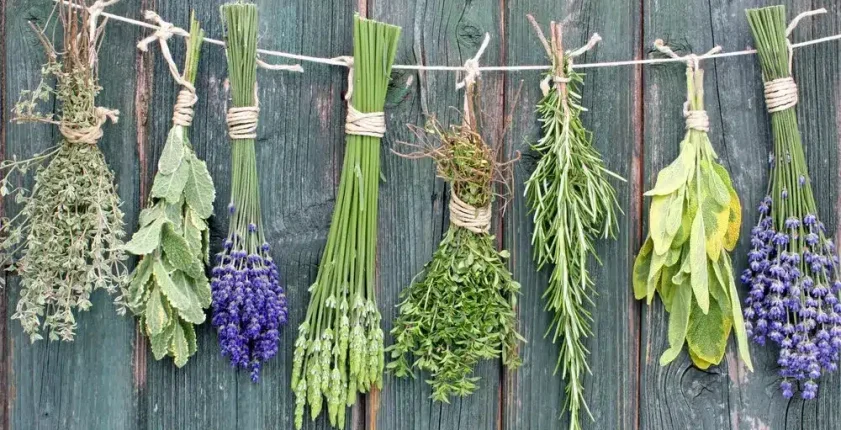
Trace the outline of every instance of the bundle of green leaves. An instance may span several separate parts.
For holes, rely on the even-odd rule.
[[[96,48],[103,33],[101,26],[90,29],[90,16],[80,0],[73,0],[58,6],[58,15],[63,28],[63,48],[57,52],[43,30],[33,26],[46,50],[48,61],[42,68],[42,82],[36,89],[23,92],[14,109],[16,122],[37,122],[57,125],[63,137],[58,146],[27,160],[10,159],[0,163],[0,169],[6,171],[0,183],[0,195],[13,195],[21,208],[15,217],[1,221],[0,263],[16,270],[21,280],[21,296],[12,318],[19,320],[32,341],[42,339],[42,331],[49,331],[49,339],[72,341],[77,327],[75,310],[87,311],[91,306],[90,296],[95,289],[103,289],[113,294],[125,277],[123,242],[123,217],[113,175],[96,143],[102,135],[101,128],[108,118],[115,122],[118,112],[95,106],[95,99],[100,90],[96,72]],[[13,176],[26,174],[31,168],[36,170],[32,188],[11,188]],[[39,107],[43,102],[52,105],[53,98],[59,108],[56,112],[41,113]],[[54,79],[55,89],[47,84]]]
[[[634,293],[637,299],[646,299],[650,306],[656,291],[669,315],[668,335],[670,347],[660,356],[660,365],[666,365],[679,356],[684,344],[688,345],[689,357],[698,368],[705,369],[722,361],[731,329],[735,332],[740,355],[748,369],[752,368],[738,292],[735,285],[729,252],[737,245],[741,222],[741,204],[728,173],[724,167],[716,162],[718,157],[709,140],[705,127],[691,126],[688,121],[686,135],[680,146],[680,154],[674,162],[659,172],[653,189],[644,194],[653,198],[649,213],[649,235],[635,261],[633,276]],[[704,110],[703,71],[691,60],[687,72],[688,99],[685,114],[698,115]]]
[[[521,364],[516,347],[522,338],[517,332],[515,306],[521,285],[514,280],[505,263],[510,254],[506,251],[497,251],[494,236],[488,233],[490,207],[495,198],[494,189],[495,181],[505,181],[505,166],[498,162],[497,151],[486,144],[471,120],[445,130],[432,120],[424,133],[417,133],[426,142],[422,151],[408,156],[415,158],[432,158],[437,165],[438,176],[449,183],[453,197],[466,204],[469,223],[455,221],[452,200],[450,225],[432,258],[408,288],[401,293],[400,309],[391,332],[396,342],[387,349],[392,360],[386,367],[400,377],[413,376],[414,367],[431,374],[432,399],[448,403],[451,396],[466,396],[477,390],[479,377],[472,375],[479,360],[501,357],[504,365],[512,370]],[[484,211],[486,217],[477,223],[471,222],[470,217]],[[472,92],[474,87],[469,84],[467,91]]]
[[[315,282],[310,288],[311,295],[306,318],[300,326],[294,354],[291,387],[296,395],[295,426],[299,429],[303,426],[304,407],[309,403],[311,419],[315,419],[321,411],[326,397],[330,424],[344,429],[346,408],[356,403],[357,394],[381,387],[384,362],[383,331],[380,325],[381,318],[376,302],[376,254],[381,137],[348,133],[345,156],[336,203],[325,249]],[[362,114],[382,112],[401,28],[354,16],[354,75],[352,99],[349,104]]]
[[[544,295],[547,310],[553,313],[552,323],[547,331],[560,346],[557,368],[565,381],[565,408],[570,414],[570,428],[579,429],[582,408],[592,418],[584,399],[584,377],[589,371],[587,359],[589,353],[583,341],[591,334],[591,308],[594,282],[586,266],[591,255],[597,258],[595,247],[596,238],[614,237],[617,227],[617,208],[616,193],[608,178],[623,179],[607,169],[601,155],[593,145],[591,132],[586,129],[580,116],[585,109],[581,106],[580,88],[583,84],[583,76],[571,69],[572,58],[561,46],[561,26],[553,22],[551,26],[551,45],[533,18],[529,16],[554,65],[547,77],[544,94],[537,107],[542,131],[540,140],[531,147],[538,157],[537,166],[526,184],[525,194],[534,218],[535,227],[532,240],[535,260],[540,268],[551,264],[552,272]]]
[[[174,357],[175,366],[182,367],[197,349],[194,325],[205,321],[204,309],[211,305],[210,285],[203,267],[208,263],[209,230],[207,220],[212,213],[215,190],[205,162],[197,158],[188,138],[189,126],[176,123],[171,129],[161,154],[148,205],[140,214],[140,228],[126,245],[127,251],[142,258],[123,289],[124,305],[138,318],[141,329],[149,338],[155,359],[160,360],[166,355]],[[198,22],[193,15],[191,22],[190,37],[187,41],[186,63],[183,78],[192,85],[195,80],[203,34]],[[195,93],[189,91],[183,95]]]

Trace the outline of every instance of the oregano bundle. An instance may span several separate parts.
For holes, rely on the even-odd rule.
[[[204,309],[210,306],[211,292],[204,266],[208,259],[209,230],[207,220],[212,215],[215,190],[205,162],[196,156],[188,137],[193,114],[192,107],[197,100],[194,85],[203,36],[198,21],[192,16],[183,76],[177,76],[182,86],[175,109],[173,123],[160,157],[149,200],[149,205],[140,213],[140,228],[126,245],[126,251],[142,257],[123,290],[125,305],[137,317],[142,331],[149,338],[155,359],[160,360],[166,355],[173,356],[176,367],[182,367],[197,349],[194,324],[201,324],[205,319]],[[163,54],[170,62],[168,47]],[[154,13],[147,13],[147,18],[155,18]]]
[[[649,234],[635,261],[633,275],[634,294],[637,299],[646,299],[650,306],[657,292],[669,316],[668,334],[669,348],[660,357],[660,364],[664,366],[676,359],[686,344],[692,364],[702,369],[719,364],[724,356],[730,332],[735,331],[740,357],[750,371],[752,366],[738,293],[735,284],[729,252],[736,248],[741,222],[741,204],[727,170],[717,162],[718,157],[708,137],[709,119],[704,108],[703,72],[696,57],[686,57],[687,99],[684,109],[687,133],[680,145],[680,154],[674,162],[660,171],[654,188],[643,194],[652,198],[649,214]],[[659,39],[654,45],[668,55],[679,58]],[[717,52],[718,47],[707,54]]]
[[[55,49],[43,29],[35,28],[49,58],[42,68],[42,81],[36,89],[23,92],[14,109],[16,122],[38,122],[56,125],[62,137],[57,147],[25,160],[4,160],[0,166],[6,173],[0,181],[0,195],[13,195],[22,208],[15,217],[3,220],[0,230],[4,238],[0,246],[3,264],[11,263],[21,280],[21,295],[12,318],[18,320],[32,341],[42,339],[42,332],[47,331],[50,340],[73,341],[77,325],[75,312],[88,310],[91,305],[90,294],[100,288],[112,293],[124,282],[125,272],[123,245],[123,214],[113,175],[97,144],[102,135],[102,127],[108,119],[115,123],[119,112],[96,106],[95,99],[101,88],[98,82],[97,48],[104,31],[92,18],[82,0],[71,0],[56,6],[62,27],[63,46],[60,51]],[[22,175],[35,168],[33,189],[17,188],[10,190],[10,179],[15,173]],[[56,113],[41,113],[38,104],[50,102],[54,98],[57,105]],[[46,83],[55,78],[55,89]]]
[[[387,349],[392,360],[386,367],[400,377],[413,376],[415,367],[432,375],[427,381],[432,387],[432,400],[449,403],[451,396],[469,396],[477,389],[479,378],[473,375],[476,364],[483,359],[488,360],[500,357],[507,368],[514,369],[521,364],[516,347],[522,338],[516,331],[517,320],[514,308],[520,288],[505,263],[510,253],[497,250],[494,236],[490,234],[491,206],[495,198],[494,186],[499,182],[507,182],[505,165],[499,162],[497,151],[486,144],[479,132],[475,116],[466,111],[464,124],[444,130],[434,120],[418,137],[426,142],[421,152],[407,155],[412,158],[431,158],[436,162],[438,175],[450,185],[450,225],[431,260],[424,269],[402,293],[398,316],[391,332],[396,342]],[[468,83],[466,97],[472,102],[476,83]]]

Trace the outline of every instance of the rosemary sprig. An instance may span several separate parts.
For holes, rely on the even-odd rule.
[[[49,339],[72,341],[77,327],[75,310],[87,311],[91,306],[90,295],[97,288],[113,293],[123,282],[125,271],[123,245],[123,217],[113,175],[97,145],[102,135],[101,126],[109,119],[116,121],[118,112],[95,106],[95,98],[101,89],[97,77],[96,49],[104,31],[101,25],[89,32],[91,18],[82,0],[74,0],[57,8],[63,30],[63,47],[59,53],[42,30],[33,25],[49,59],[42,69],[42,81],[36,89],[23,92],[14,110],[16,122],[38,122],[57,125],[63,137],[58,146],[28,160],[6,159],[0,166],[6,173],[0,181],[0,195],[13,195],[22,208],[14,218],[3,220],[0,233],[4,238],[0,246],[0,262],[4,266],[19,256],[13,267],[21,278],[21,296],[12,319],[19,320],[32,341],[43,338],[40,332],[49,330]],[[22,188],[9,189],[11,176],[15,174],[25,175],[32,168],[36,169],[34,186],[30,191]],[[54,96],[59,107],[57,112],[42,113],[38,109],[39,105],[49,101]],[[53,89],[46,83],[55,78],[56,85]]]
[[[579,88],[583,83],[583,75],[572,70],[570,56],[562,51],[560,27],[552,23],[552,48],[546,47],[554,64],[549,78],[556,82],[548,90],[537,106],[542,132],[541,139],[531,147],[539,156],[538,164],[526,184],[525,194],[534,216],[535,228],[532,239],[535,259],[540,269],[547,264],[553,266],[548,285],[543,295],[546,301],[546,310],[554,314],[546,335],[552,333],[553,342],[561,342],[557,367],[566,383],[564,409],[570,413],[570,429],[581,429],[580,418],[582,410],[592,417],[585,400],[583,378],[590,370],[587,360],[589,352],[584,344],[584,338],[590,336],[592,316],[589,307],[593,306],[594,282],[586,266],[591,255],[598,261],[594,243],[597,238],[614,237],[617,227],[616,209],[618,205],[615,191],[607,178],[623,179],[605,168],[604,162],[592,142],[592,134],[584,127],[580,115],[583,110]]]
[[[311,419],[315,419],[321,411],[326,397],[330,424],[335,427],[344,428],[346,408],[356,402],[357,394],[381,387],[384,362],[383,333],[375,297],[378,184],[380,177],[380,137],[349,134],[337,198],[327,242],[315,282],[310,288],[310,300],[305,321],[300,325],[295,347],[291,387],[296,396],[295,427],[302,428],[305,405],[309,405]],[[401,28],[354,16],[354,89],[351,105],[363,113],[382,112]]]
[[[140,228],[126,245],[126,251],[142,257],[123,290],[125,305],[138,319],[140,328],[149,338],[155,360],[160,360],[166,355],[173,356],[176,367],[182,367],[197,349],[194,324],[201,324],[205,319],[204,309],[210,306],[211,298],[210,283],[205,275],[204,266],[208,259],[209,230],[207,220],[212,213],[215,190],[205,163],[198,159],[190,143],[188,125],[175,121],[161,154],[148,205],[140,214]],[[187,41],[187,52],[183,78],[190,85],[194,85],[203,36],[199,23],[193,14],[191,21],[190,37]],[[178,100],[195,93],[184,88]]]

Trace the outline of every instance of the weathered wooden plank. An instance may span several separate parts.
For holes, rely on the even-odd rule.
[[[671,428],[691,422],[698,428],[827,428],[826,417],[838,409],[836,377],[827,378],[819,401],[785,400],[779,394],[775,348],[752,346],[755,372],[750,374],[737,358],[734,343],[730,344],[725,363],[705,372],[694,369],[685,355],[667,368],[659,368],[656,358],[667,345],[665,316],[660,305],[645,310],[643,352],[646,358],[642,373],[641,426],[655,428]],[[769,124],[764,107],[760,73],[754,57],[706,61],[707,108],[712,121],[711,139],[723,162],[729,169],[743,203],[743,228],[739,247],[733,254],[736,273],[744,269],[750,229],[756,221],[755,205],[764,195],[767,182],[767,160],[771,139]],[[837,66],[838,46],[825,45],[818,61],[813,47],[796,51],[795,74],[801,89],[801,102],[798,112],[817,194],[825,198],[820,204],[824,219],[832,220],[837,191],[834,181],[838,158],[836,117],[838,76]],[[647,2],[644,34],[663,38],[686,51],[706,51],[716,42],[728,50],[741,50],[753,43],[744,15],[744,8],[766,6],[777,2],[756,1],[735,3],[711,0],[708,4],[687,5],[677,2],[651,10]],[[684,97],[682,66],[650,67],[645,75],[647,112],[646,131],[646,184],[650,186],[657,171],[675,157],[678,142],[683,133],[680,106]],[[815,22],[804,22],[792,38],[798,40],[838,33],[837,20],[822,23],[820,18]],[[790,16],[813,7],[808,2],[787,3]]]
[[[456,123],[461,120],[462,93],[453,89],[457,78],[453,73],[432,72],[408,73],[395,72],[386,110],[390,130],[384,142],[383,171],[387,182],[381,184],[380,207],[379,271],[380,275],[378,298],[384,330],[389,331],[396,316],[400,293],[431,257],[448,225],[446,219],[446,194],[442,181],[434,179],[436,169],[430,160],[405,160],[387,150],[408,151],[397,142],[416,142],[404,124],[423,125],[428,116],[434,116],[444,124]],[[482,64],[498,64],[502,59],[503,39],[500,35],[502,10],[500,2],[488,0],[471,1],[421,0],[402,2],[375,0],[368,5],[371,18],[402,26],[403,30],[396,62],[402,64],[437,64],[460,65],[473,56],[481,43],[485,32],[491,33],[493,39],[481,60]],[[379,395],[379,405],[368,405],[367,427],[371,429],[420,428],[426,429],[491,428],[499,426],[500,364],[495,361],[480,363],[475,374],[482,378],[479,391],[464,399],[454,399],[449,405],[432,402],[424,374],[414,379],[400,379],[386,374],[383,391]],[[488,73],[482,76],[483,110],[493,121],[487,123],[483,131],[490,144],[498,143],[503,102],[502,74]],[[393,338],[387,334],[386,345],[392,344]],[[501,227],[498,217],[494,222]]]
[[[590,270],[596,282],[593,335],[587,342],[592,373],[585,378],[587,399],[595,421],[582,417],[585,428],[631,428],[636,426],[639,310],[628,284],[633,248],[638,242],[638,215],[630,208],[637,197],[634,193],[632,171],[637,134],[636,120],[639,106],[636,94],[635,68],[619,68],[586,70],[583,102],[590,112],[584,115],[585,123],[594,134],[594,143],[602,153],[608,168],[629,179],[629,183],[614,182],[620,204],[626,213],[620,220],[617,240],[602,241],[597,248],[604,265],[590,264]],[[563,383],[560,375],[553,374],[558,358],[558,347],[544,336],[552,317],[544,309],[542,294],[546,287],[551,267],[537,272],[532,259],[531,239],[533,224],[521,186],[533,171],[536,160],[528,145],[539,137],[539,125],[535,118],[534,107],[542,96],[537,84],[542,77],[537,71],[509,75],[506,86],[506,111],[513,121],[506,137],[508,146],[523,152],[523,159],[516,170],[517,195],[507,214],[505,226],[505,243],[512,253],[512,263],[523,288],[519,309],[521,331],[529,342],[521,349],[525,365],[519,370],[507,374],[503,414],[506,428],[567,428],[568,416],[562,415]],[[559,9],[557,2],[533,0],[511,3],[506,11],[507,65],[547,64],[548,59],[525,15],[531,12],[546,28],[552,19],[564,23],[565,49],[573,49],[585,43],[592,33],[598,32],[605,40],[578,62],[591,62],[635,58],[639,44],[638,26],[640,10],[639,2],[594,0],[570,3]],[[513,97],[522,84],[520,103],[514,106]]]
[[[90,312],[77,314],[79,325],[76,341],[72,343],[41,341],[32,345],[22,332],[17,321],[4,320],[4,324],[9,324],[11,373],[8,399],[12,428],[135,428],[133,388],[131,382],[131,323],[117,316],[110,296],[99,291],[92,298],[93,306]],[[7,56],[5,79],[6,94],[5,109],[9,112],[21,90],[35,87],[40,79],[40,65],[44,60],[41,47],[28,25],[28,19],[43,25],[53,5],[50,1],[29,2],[12,1],[5,3]],[[134,90],[133,51],[120,44],[132,45],[138,33],[134,27],[109,27],[100,56],[102,92],[96,101],[101,105],[120,110],[125,119],[133,116],[132,95]],[[115,173],[127,225],[136,223],[137,176],[133,145],[134,132],[131,119],[119,126],[107,125],[100,146]],[[56,127],[32,125],[13,125],[8,128],[5,156],[28,157],[57,143]],[[4,291],[10,312],[18,301],[19,286],[16,278],[12,277],[8,288]],[[117,14],[130,13],[126,4],[113,8]],[[8,204],[9,211],[17,210],[16,205]]]
[[[258,70],[261,110],[257,147],[265,232],[281,270],[289,300],[289,323],[283,332],[278,356],[265,365],[260,384],[253,384],[246,373],[235,373],[220,354],[215,331],[208,322],[198,329],[199,350],[184,369],[176,369],[169,358],[159,363],[149,358],[149,380],[147,384],[148,426],[152,428],[293,428],[294,394],[289,390],[293,345],[309,299],[308,287],[314,280],[329,226],[344,149],[342,93],[346,83],[346,69],[306,63],[306,74]],[[258,2],[260,13],[259,43],[263,47],[326,57],[349,53],[352,48],[352,5],[338,0],[329,4],[301,1],[280,3],[268,1]],[[226,203],[230,197],[230,155],[224,117],[228,99],[226,63],[223,48],[207,45],[203,50],[196,87],[200,100],[196,108],[192,142],[199,156],[206,160],[217,187],[216,216],[211,222],[217,231],[214,251],[227,231]],[[154,91],[151,108],[151,135],[148,165],[152,176],[169,126],[173,103],[178,90],[164,64],[159,60],[155,66]],[[164,2],[158,7],[161,15],[180,26],[187,26],[191,8],[195,9],[208,37],[220,38],[223,31],[218,8],[224,1],[193,1],[189,2]],[[326,420],[323,415],[314,424],[306,420],[305,428],[326,428]],[[183,60],[183,45],[172,41],[178,64]]]

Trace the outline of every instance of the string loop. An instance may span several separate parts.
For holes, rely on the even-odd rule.
[[[119,118],[119,111],[101,107],[96,107],[94,112],[95,116],[95,121],[93,125],[81,127],[73,124],[62,122],[59,126],[59,131],[66,140],[70,143],[79,143],[92,145],[96,145],[99,140],[103,135],[102,127],[108,119],[113,123],[117,123]]]
[[[245,139],[256,139],[257,135],[256,133],[260,109],[256,104],[255,106],[239,107],[235,107],[229,108],[226,117],[226,121],[230,139],[234,140]]]
[[[481,208],[474,207],[463,201],[457,196],[455,190],[450,194],[449,206],[450,220],[451,224],[461,227],[478,234],[487,233],[490,231],[491,211],[491,204]]]
[[[456,89],[458,90],[474,84],[480,76],[481,71],[479,67],[479,60],[489,45],[490,37],[489,33],[486,33],[483,41],[475,55],[464,63],[463,69],[464,73],[463,79],[456,84]]]

